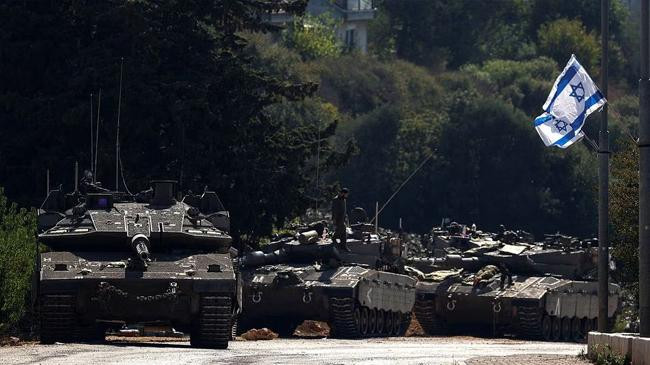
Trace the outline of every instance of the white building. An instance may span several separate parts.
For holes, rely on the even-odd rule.
[[[376,10],[373,6],[372,0],[309,0],[307,7],[307,13],[316,16],[328,12],[342,23],[336,31],[338,36],[345,45],[351,49],[357,49],[363,53],[367,53],[367,34],[368,22],[374,18]],[[269,22],[276,24],[283,24],[292,20],[292,16],[285,13],[274,13],[269,15]]]

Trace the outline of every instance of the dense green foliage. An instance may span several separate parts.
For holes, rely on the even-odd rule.
[[[4,191],[0,187],[0,294],[0,333],[15,330],[25,312],[28,301],[28,293],[31,287],[31,280],[33,271],[36,245],[36,217],[34,212],[17,208],[15,204],[10,204],[4,195]]]
[[[125,77],[121,121],[121,148],[126,180],[134,191],[145,187],[151,177],[177,178],[182,188],[202,189],[205,184],[217,190],[233,215],[233,234],[253,237],[268,233],[287,218],[299,214],[308,206],[310,200],[303,190],[313,179],[313,164],[306,165],[317,152],[314,143],[319,133],[317,126],[295,119],[292,126],[270,117],[266,109],[269,105],[300,100],[314,92],[316,84],[293,82],[261,70],[245,52],[246,40],[239,32],[267,32],[275,29],[258,17],[260,13],[280,10],[301,16],[306,1],[266,2],[246,0],[209,2],[197,1],[116,1],[11,2],[0,5],[0,36],[3,46],[0,55],[0,96],[1,114],[0,135],[8,136],[0,146],[0,175],[9,195],[22,204],[37,204],[43,194],[45,168],[53,171],[53,181],[71,189],[74,160],[89,167],[89,94],[102,91],[98,176],[109,188],[114,186],[114,150],[120,58],[124,58]],[[322,144],[326,145],[335,128],[321,129]],[[343,160],[328,156],[325,148],[323,160]]]
[[[558,20],[543,24],[538,32],[539,44],[539,51],[543,54],[550,56],[560,65],[567,62],[567,55],[574,53],[585,68],[593,71],[598,62],[601,52],[600,45],[595,34],[587,32],[582,24],[579,20],[568,20],[563,18]]]
[[[633,294],[638,295],[638,287],[635,283],[638,277],[638,245],[639,177],[638,173],[639,155],[635,144],[629,142],[623,151],[614,156],[612,165],[611,204],[611,214],[613,229],[612,239],[614,246],[612,254],[616,259],[617,269],[615,273],[617,281],[626,284]]]
[[[305,59],[312,59],[339,55],[342,51],[342,45],[335,32],[338,23],[329,13],[325,13],[319,16],[312,16],[308,15],[295,19],[287,28],[283,35],[284,41],[288,47],[294,49]]]

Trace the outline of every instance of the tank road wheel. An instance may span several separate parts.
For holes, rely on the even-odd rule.
[[[369,324],[369,311],[367,307],[362,307],[361,309],[360,326],[360,330],[361,336],[365,337],[368,336]]]
[[[551,340],[554,341],[559,341],[561,338],[562,327],[560,318],[555,316],[552,316],[552,335]]]
[[[51,344],[55,342],[68,342],[76,340],[78,336],[77,319],[75,310],[76,306],[76,299],[75,295],[55,294],[50,295],[43,295],[41,298],[41,331],[40,342],[44,344]]]
[[[402,324],[402,314],[399,312],[393,312],[393,328],[392,335],[395,336],[401,336]]]
[[[356,307],[354,311],[354,326],[356,330],[356,333],[360,333],[361,329],[361,312],[360,308]]]
[[[329,306],[330,308],[330,319],[329,324],[331,328],[333,338],[357,338],[361,337],[362,310],[356,303],[354,299],[350,298],[330,298]]]
[[[401,320],[401,324],[398,336],[401,337],[405,336],[407,331],[410,326],[411,322],[411,314],[410,312],[408,313],[401,313],[400,316]]]
[[[582,318],[581,320],[581,324],[582,330],[585,335],[586,336],[591,330],[591,320],[587,318]]]
[[[561,320],[561,328],[562,340],[566,342],[568,342],[572,341],[571,324],[571,318],[565,317],[564,316]]]
[[[571,321],[571,339],[576,342],[581,342],[583,341],[585,337],[583,332],[582,329],[581,319],[577,318],[573,318]]]
[[[386,312],[383,310],[378,310],[377,314],[376,331],[377,335],[381,336],[385,334],[385,322]]]
[[[447,333],[446,323],[443,318],[436,314],[435,305],[433,300],[416,300],[414,310],[416,318],[420,324],[425,333],[429,335],[442,335]]]
[[[369,336],[373,336],[378,334],[376,330],[377,330],[377,318],[378,314],[376,309],[369,309],[368,311],[369,315],[368,328],[368,332]]]
[[[542,320],[541,328],[542,336],[543,340],[548,341],[550,341],[552,338],[553,329],[552,324],[552,320],[550,316],[544,316]]]
[[[387,336],[392,336],[393,326],[393,312],[391,311],[385,311],[385,315],[384,334]]]
[[[231,300],[230,296],[202,295],[199,300],[199,311],[190,338],[190,342],[193,347],[224,349],[228,347],[228,341],[232,334],[232,322],[231,318],[232,314]]]

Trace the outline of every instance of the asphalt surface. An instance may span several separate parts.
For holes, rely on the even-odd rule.
[[[577,357],[586,345],[569,343],[533,342],[504,339],[488,339],[468,337],[440,337],[434,338],[411,337],[407,338],[368,339],[364,340],[302,339],[279,339],[267,341],[232,341],[228,350],[208,350],[191,348],[188,342],[157,342],[111,341],[105,344],[57,344],[51,345],[29,344],[0,347],[0,364],[43,364],[90,365],[111,364],[125,365],[146,363],[167,364],[372,364],[452,364],[463,365],[500,364],[553,365],[588,364]]]

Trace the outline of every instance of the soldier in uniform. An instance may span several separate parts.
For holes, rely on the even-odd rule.
[[[350,251],[346,244],[347,237],[346,217],[347,214],[346,201],[348,194],[348,189],[342,188],[337,196],[332,200],[332,217],[335,230],[333,238],[333,241],[339,249],[349,252]]]

